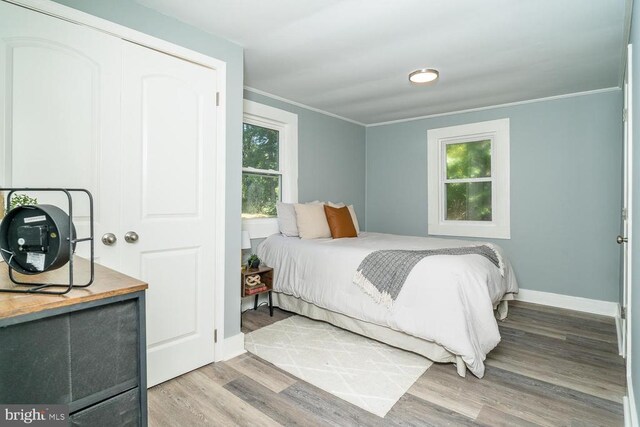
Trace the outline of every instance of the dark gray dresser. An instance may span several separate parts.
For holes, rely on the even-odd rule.
[[[147,414],[145,311],[145,294],[146,284],[96,264],[95,283],[85,290],[74,290],[64,296],[0,293],[0,404],[69,404],[69,424],[75,426],[147,426]],[[13,286],[8,278],[5,264],[0,264],[0,287],[7,288]],[[88,271],[88,262],[76,258],[77,275]],[[60,274],[60,270],[49,274]],[[43,280],[41,275],[33,277]]]

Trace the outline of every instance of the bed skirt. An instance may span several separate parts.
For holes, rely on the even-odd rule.
[[[295,297],[281,293],[273,292],[274,304],[284,310],[293,312],[313,319],[327,322],[336,326],[398,348],[410,351],[421,355],[435,362],[444,363],[455,363],[459,376],[464,377],[466,373],[466,366],[462,358],[450,352],[438,344],[378,325],[360,320],[332,311],[324,309]],[[506,316],[506,300],[499,305],[503,306],[504,313]]]

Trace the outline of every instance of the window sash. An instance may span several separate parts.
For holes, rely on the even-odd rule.
[[[242,170],[243,173],[249,173],[267,175],[283,175],[283,171],[279,170],[264,169],[260,169],[251,167],[243,167]]]
[[[449,160],[448,154],[450,146],[457,145],[461,145],[482,144],[488,141],[490,149],[490,168],[488,176],[479,176],[475,178],[490,178],[494,175],[491,172],[494,165],[494,144],[493,138],[489,135],[480,135],[472,137],[462,137],[451,139],[452,138],[440,141],[443,145],[441,153],[442,153],[442,160],[444,163],[443,167],[444,175],[444,179],[470,179],[473,177],[461,178],[448,178],[449,170],[448,160]]]
[[[242,176],[248,175],[257,177],[262,176],[273,178],[278,177],[278,188],[277,201],[282,202],[282,194],[283,178],[282,174],[278,173],[256,173],[252,171],[242,171]],[[245,220],[249,219],[255,221],[259,221],[270,220],[275,218],[276,216],[251,218],[244,215],[251,215],[253,214],[244,211],[244,208],[241,208],[241,217]],[[243,205],[244,203],[244,197],[243,199]]]
[[[491,219],[452,219],[448,218],[449,212],[449,198],[450,194],[448,190],[447,184],[444,185],[442,197],[443,199],[443,223],[452,224],[490,224],[494,221],[495,201],[493,187],[494,189],[493,183],[489,181],[491,192],[491,204]],[[482,205],[471,204],[467,203],[467,209],[473,211],[483,207]],[[468,183],[460,183],[464,185]],[[471,208],[468,206],[474,206]],[[458,184],[454,182],[453,184]]]
[[[440,202],[440,220],[442,223],[457,224],[485,224],[493,222],[493,218],[491,221],[457,220],[447,219],[447,184],[460,183],[492,182],[491,189],[492,193],[491,198],[491,208],[493,213],[496,208],[496,203],[495,178],[493,173],[491,177],[447,179],[447,146],[451,144],[462,144],[479,143],[483,141],[490,140],[491,152],[491,170],[495,171],[495,146],[493,134],[479,134],[477,135],[466,135],[462,137],[443,139],[439,141],[439,152],[441,168],[439,183],[440,191],[439,190]]]
[[[510,229],[509,136],[509,118],[458,125],[427,130],[428,154],[428,235],[463,236],[468,237],[510,239]],[[491,220],[479,221],[447,219],[447,185],[465,183],[491,183]],[[448,144],[480,142],[484,140],[491,140],[491,177],[447,179],[446,151]]]
[[[441,182],[446,183],[464,183],[485,182],[492,182],[494,178],[466,178],[462,179],[446,179]]]
[[[440,177],[441,177],[440,181],[455,182],[482,182],[481,180],[487,181],[494,178],[493,170],[496,165],[495,162],[496,148],[493,134],[479,134],[481,135],[476,135],[445,139],[439,140],[439,160],[442,167]],[[469,178],[457,178],[451,179],[447,178],[447,145],[465,144],[480,143],[489,140],[491,148],[491,169],[492,173],[489,177]]]
[[[278,133],[278,170],[268,169],[263,169],[252,167],[242,167],[242,175],[264,176],[271,177],[278,177],[278,186],[279,190],[277,199],[282,202],[282,197],[284,181],[283,160],[284,145],[286,144],[284,133],[283,135],[284,128],[273,123],[253,118],[245,117],[242,123],[277,131]],[[268,220],[272,218],[252,218],[255,221]],[[245,215],[250,215],[242,209],[241,212],[241,216],[246,219]]]

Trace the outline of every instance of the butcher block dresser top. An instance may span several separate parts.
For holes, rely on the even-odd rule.
[[[146,283],[97,264],[95,264],[94,279],[93,284],[86,288],[77,288],[64,295],[52,295],[32,293],[14,293],[0,292],[0,319],[9,318],[96,300],[142,291],[149,287]],[[29,276],[15,274],[16,279],[27,282],[54,283],[68,283],[68,264],[59,269],[41,274]],[[84,258],[74,257],[74,282],[81,285],[87,283],[90,273],[90,262]],[[0,263],[0,289],[30,289],[25,285],[16,285],[10,280],[6,263]],[[65,290],[64,287],[46,288],[52,290]]]

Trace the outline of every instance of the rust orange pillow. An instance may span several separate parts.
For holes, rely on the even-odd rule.
[[[357,237],[357,233],[348,207],[341,207],[337,208],[326,205],[324,205],[325,213],[330,230],[333,239],[342,238]]]

